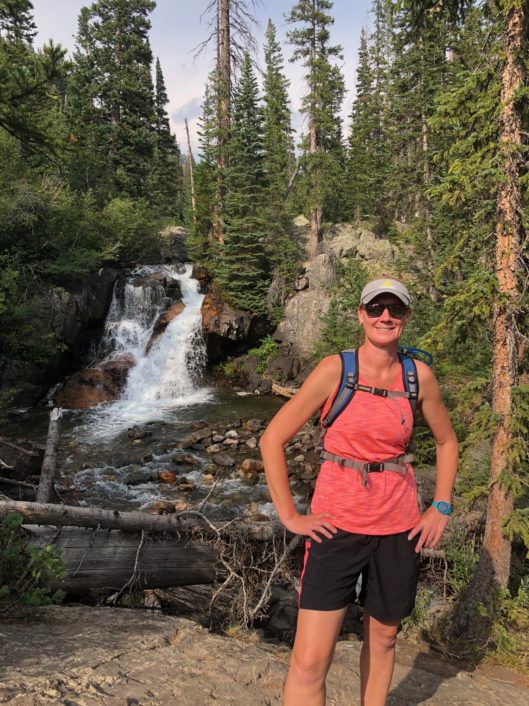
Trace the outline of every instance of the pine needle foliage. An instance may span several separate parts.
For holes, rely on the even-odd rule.
[[[265,246],[267,228],[266,217],[266,199],[263,140],[263,120],[257,84],[250,57],[246,55],[242,65],[241,76],[234,93],[231,135],[228,145],[230,164],[226,172],[226,201],[224,215],[225,232],[224,243],[217,265],[217,278],[226,293],[241,308],[261,314],[266,312],[266,294],[270,280],[270,268]]]

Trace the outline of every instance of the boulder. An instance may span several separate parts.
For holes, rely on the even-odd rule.
[[[332,296],[321,290],[315,289],[310,289],[299,293],[286,303],[284,318],[280,323],[273,334],[273,338],[283,344],[285,351],[288,355],[303,358],[309,358],[315,346],[320,339],[323,328],[323,318],[329,307]]]
[[[126,354],[121,356],[104,361],[96,367],[86,369],[72,375],[54,395],[54,402],[59,406],[69,409],[86,409],[102,403],[112,402],[124,388],[129,371],[134,363],[132,356]]]

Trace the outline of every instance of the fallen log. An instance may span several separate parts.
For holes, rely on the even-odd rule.
[[[153,515],[140,511],[123,511],[86,507],[76,507],[56,504],[16,501],[0,501],[0,518],[12,513],[19,513],[27,523],[37,525],[70,526],[109,529],[117,529],[125,531],[147,531],[157,533],[177,533],[194,528],[203,527],[205,533],[215,533],[229,527],[231,523],[221,522],[209,522],[200,511],[190,511],[169,515]],[[237,530],[247,533],[250,539],[264,540],[272,537],[274,530],[273,522],[249,522],[237,521]]]
[[[48,503],[51,499],[56,472],[56,459],[60,438],[60,428],[62,412],[62,408],[54,408],[50,414],[50,419],[46,445],[39,484],[36,496],[36,501],[40,503]]]
[[[278,395],[288,398],[292,398],[297,392],[297,388],[288,387],[282,386],[275,382],[272,382],[272,392]]]
[[[214,550],[204,542],[171,536],[159,537],[147,536],[115,530],[95,530],[71,527],[54,528],[24,525],[31,535],[29,542],[34,547],[59,546],[66,571],[64,578],[54,584],[54,588],[60,588],[71,595],[85,595],[91,591],[121,591],[125,586],[138,590],[213,583],[217,577],[216,567],[218,558]]]

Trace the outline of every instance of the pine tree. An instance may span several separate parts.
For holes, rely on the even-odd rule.
[[[315,257],[318,252],[319,231],[325,202],[343,190],[344,185],[342,179],[345,169],[345,155],[342,143],[340,109],[344,92],[344,83],[340,70],[333,62],[333,58],[341,58],[341,47],[330,45],[330,28],[334,19],[326,12],[334,6],[331,0],[298,0],[285,20],[290,23],[298,23],[302,25],[288,33],[289,42],[296,47],[291,61],[301,61],[306,70],[307,93],[303,100],[302,111],[307,114],[309,122],[309,134],[305,141],[302,162],[306,177],[305,191],[307,207],[310,212],[310,256]]]
[[[218,180],[217,176],[218,166],[218,126],[217,117],[216,74],[214,71],[208,78],[205,89],[204,98],[198,131],[200,157],[195,170],[196,216],[188,241],[189,252],[192,257],[203,262],[210,263],[214,254],[212,245],[213,235],[213,224]]]
[[[32,3],[25,0],[10,0],[0,4],[0,127],[18,140],[25,152],[39,150],[45,147],[47,151],[56,151],[60,140],[57,116],[54,110],[59,103],[58,86],[65,72],[64,49],[51,43],[39,51],[34,51],[31,42],[35,33],[35,27],[31,13]]]
[[[489,494],[483,546],[475,576],[457,605],[450,637],[480,649],[488,636],[482,632],[490,628],[499,588],[505,590],[511,577],[511,540],[518,533],[529,547],[526,494],[528,447],[523,436],[528,417],[528,386],[519,386],[518,333],[521,309],[526,305],[521,267],[524,237],[523,212],[523,183],[524,163],[522,90],[527,77],[528,19],[525,5],[514,0],[502,0],[499,4],[501,12],[491,12],[493,3],[485,3],[467,14],[459,42],[455,46],[450,83],[437,97],[437,109],[430,123],[442,143],[440,177],[429,193],[434,207],[434,217],[442,232],[435,239],[446,259],[438,264],[437,281],[446,296],[441,323],[431,334],[434,339],[444,335],[443,345],[455,356],[468,352],[468,340],[476,352],[474,390],[485,389],[473,431],[476,438],[491,440],[490,479],[483,478],[483,491]],[[426,22],[433,2],[422,2],[421,22]]]
[[[276,39],[276,32],[274,24],[269,19],[266,35],[266,43],[264,49],[265,58],[263,127],[264,169],[266,179],[268,218],[267,248],[276,273],[285,276],[296,266],[296,254],[290,231],[291,216],[287,208],[287,198],[290,180],[293,175],[294,155],[288,96],[289,83],[284,74],[282,51]]]
[[[158,57],[156,61],[155,84],[155,126],[156,140],[151,178],[150,199],[154,206],[164,215],[176,217],[180,222],[183,218],[183,206],[184,202],[183,185],[183,177],[181,159],[181,153],[175,137],[171,132],[166,106],[169,101],[167,94],[163,74]]]
[[[33,20],[33,6],[31,0],[2,0],[0,7],[0,38],[14,43],[23,43],[32,44],[34,38],[36,34],[36,26]]]
[[[148,32],[150,28],[149,14],[155,7],[153,0],[96,0],[90,7],[81,9],[73,70],[69,88],[69,108],[76,147],[76,154],[72,168],[74,185],[80,189],[93,189],[103,201],[118,196],[147,197],[155,142],[154,121],[154,101],[151,68],[152,55],[148,39]]]
[[[231,137],[228,147],[231,159],[226,176],[225,236],[222,254],[218,264],[218,279],[224,290],[239,307],[257,313],[264,313],[266,309],[266,294],[269,282],[269,268],[265,251],[264,242],[267,227],[266,220],[266,197],[264,169],[262,111],[259,102],[257,82],[253,71],[250,57],[246,54],[241,71],[241,77],[234,92]]]
[[[374,214],[373,169],[371,148],[373,125],[373,77],[369,59],[369,51],[367,33],[364,27],[361,34],[356,77],[356,93],[352,108],[351,119],[351,130],[349,140],[348,169],[348,184],[350,196],[350,207],[357,220],[364,216]]]

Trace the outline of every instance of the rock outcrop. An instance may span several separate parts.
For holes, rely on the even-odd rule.
[[[202,327],[206,345],[206,349],[209,362],[217,362],[231,355],[237,355],[262,338],[267,332],[267,323],[262,317],[254,316],[250,313],[236,308],[224,300],[216,289],[212,289],[205,296],[202,306]]]
[[[55,404],[68,409],[87,409],[103,403],[107,403],[114,400],[124,388],[129,370],[135,364],[131,355],[123,355],[103,361],[96,366],[82,370],[71,376],[57,392],[54,397]]]
[[[10,402],[14,405],[31,405],[36,403],[46,392],[49,387],[68,371],[76,367],[85,348],[91,331],[102,325],[111,300],[113,286],[120,273],[116,268],[101,268],[98,272],[80,277],[73,283],[66,282],[61,286],[53,286],[43,295],[34,301],[40,327],[40,335],[44,338],[52,333],[57,342],[59,350],[46,364],[30,363],[16,360],[4,362],[0,369],[0,393],[4,390],[9,390]]]
[[[211,706],[262,706],[281,705],[283,684],[291,652],[285,645],[263,641],[257,632],[241,633],[240,640],[212,634],[196,623],[186,619],[152,612],[100,607],[54,607],[40,608],[31,621],[2,624],[0,660],[0,703],[10,706],[66,705],[107,706],[135,705],[150,706]],[[527,690],[523,677],[510,670],[482,664],[472,671],[448,662],[429,650],[426,644],[414,644],[399,638],[395,670],[388,702],[395,706],[411,704],[485,706],[507,703],[511,706],[526,706]],[[339,641],[327,682],[328,704],[335,706],[354,706],[360,704],[359,656],[362,643],[353,635]]]
[[[328,254],[321,254],[312,261],[305,263],[298,279],[306,280],[307,288],[297,292],[286,304],[284,317],[273,334],[274,339],[282,344],[282,352],[286,355],[305,359],[309,358],[316,344],[320,338],[324,324],[323,318],[328,309],[331,299],[331,287],[336,283],[336,275],[333,258]]]

